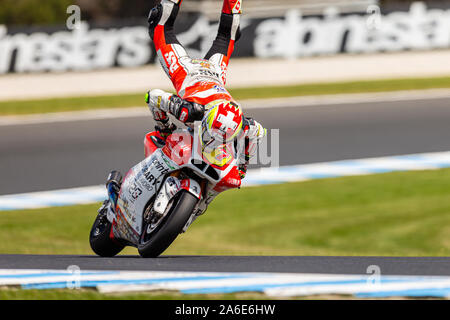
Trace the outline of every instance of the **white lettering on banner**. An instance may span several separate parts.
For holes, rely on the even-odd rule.
[[[411,5],[409,12],[395,12],[379,17],[376,28],[368,28],[368,19],[373,19],[373,15],[357,15],[339,16],[336,12],[331,10],[322,17],[303,18],[301,12],[297,10],[288,11],[284,18],[268,19],[260,23],[256,29],[256,37],[254,42],[255,56],[260,57],[295,57],[330,54],[335,54],[340,52],[357,53],[365,53],[385,51],[416,50],[443,48],[450,46],[450,10],[432,9],[428,10],[425,4],[421,2],[416,2]]]
[[[369,7],[365,14],[340,15],[336,8],[329,7],[321,17],[303,17],[299,10],[289,10],[284,17],[259,20],[252,20],[244,17],[241,21],[241,29],[245,35],[246,29],[250,24],[252,43],[243,43],[242,46],[250,46],[256,57],[266,58],[271,57],[295,58],[304,56],[329,55],[343,52],[352,53],[366,53],[411,50],[425,50],[450,47],[450,10],[428,9],[423,2],[414,2],[407,12],[395,12],[381,16],[377,7]],[[116,66],[123,67],[132,67],[147,64],[152,60],[152,47],[146,26],[121,27],[106,29],[89,29],[87,22],[81,22],[72,30],[59,31],[51,34],[41,32],[8,34],[6,26],[0,25],[0,74],[11,72],[60,72],[72,70],[91,70]],[[199,16],[187,30],[178,34],[178,38],[192,57],[201,57],[208,51],[216,35],[219,23],[210,21],[204,16]],[[177,66],[175,63],[171,63],[173,72]]]
[[[67,18],[66,22],[66,25],[67,29],[72,30],[79,28],[81,20],[81,8],[77,5],[71,5],[67,7],[66,12],[68,14],[72,14]]]
[[[256,38],[254,42],[255,53],[257,57],[282,57],[291,58],[301,56],[306,56],[319,54],[337,53],[340,49],[346,28],[337,13],[331,13],[327,15],[327,19],[315,18],[311,18],[303,19],[299,10],[292,10],[287,12],[285,19],[270,19],[263,22],[256,28]]]
[[[126,27],[115,29],[89,29],[88,23],[82,22],[79,27],[71,32],[65,31],[56,32],[52,34],[42,33],[35,33],[28,35],[20,33],[12,35],[6,35],[6,27],[0,25],[0,74],[6,73],[11,69],[15,72],[34,72],[80,70],[87,70],[110,67],[116,65],[124,67],[132,67],[149,63],[151,56],[150,41],[146,27]]]

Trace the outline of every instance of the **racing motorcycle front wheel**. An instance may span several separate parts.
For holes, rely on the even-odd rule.
[[[138,246],[138,250],[140,255],[145,258],[157,257],[168,248],[180,233],[190,217],[197,203],[198,199],[190,193],[182,189],[174,198],[171,204],[169,211],[161,220],[156,223],[150,220],[145,222],[141,242]]]
[[[91,247],[94,252],[98,255],[102,257],[112,257],[116,255],[123,250],[124,246],[114,241],[110,238],[110,234],[112,225],[108,220],[106,216],[106,209],[101,209],[95,220],[91,229],[89,238]]]

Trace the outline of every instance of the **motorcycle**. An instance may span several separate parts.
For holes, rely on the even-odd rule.
[[[157,257],[168,248],[180,233],[184,233],[197,218],[204,213],[212,200],[220,193],[226,190],[240,187],[241,181],[238,169],[238,157],[231,146],[223,145],[210,152],[202,150],[199,135],[189,127],[188,129],[174,132],[164,140],[158,131],[147,133],[144,140],[145,159],[130,169],[123,179],[119,172],[113,170],[108,177],[106,185],[108,196],[99,210],[90,232],[90,246],[97,255],[104,257],[115,256],[127,246],[136,247],[141,257]]]

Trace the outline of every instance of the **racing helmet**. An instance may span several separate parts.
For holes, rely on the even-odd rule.
[[[242,128],[243,122],[243,114],[239,105],[231,101],[223,100],[217,100],[206,105],[207,112],[202,120],[200,134],[202,150],[210,152],[219,146],[229,143],[237,137]]]

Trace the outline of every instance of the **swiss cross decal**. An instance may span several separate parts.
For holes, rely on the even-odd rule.
[[[233,9],[233,13],[238,13],[240,11],[241,7],[241,2],[242,1],[238,0],[235,5]]]
[[[222,125],[220,129],[223,131],[226,131],[226,128],[231,128],[234,130],[237,128],[238,124],[235,120],[234,122],[234,113],[230,111],[227,111],[227,116],[225,116],[222,114],[219,115],[217,121],[221,123]]]

